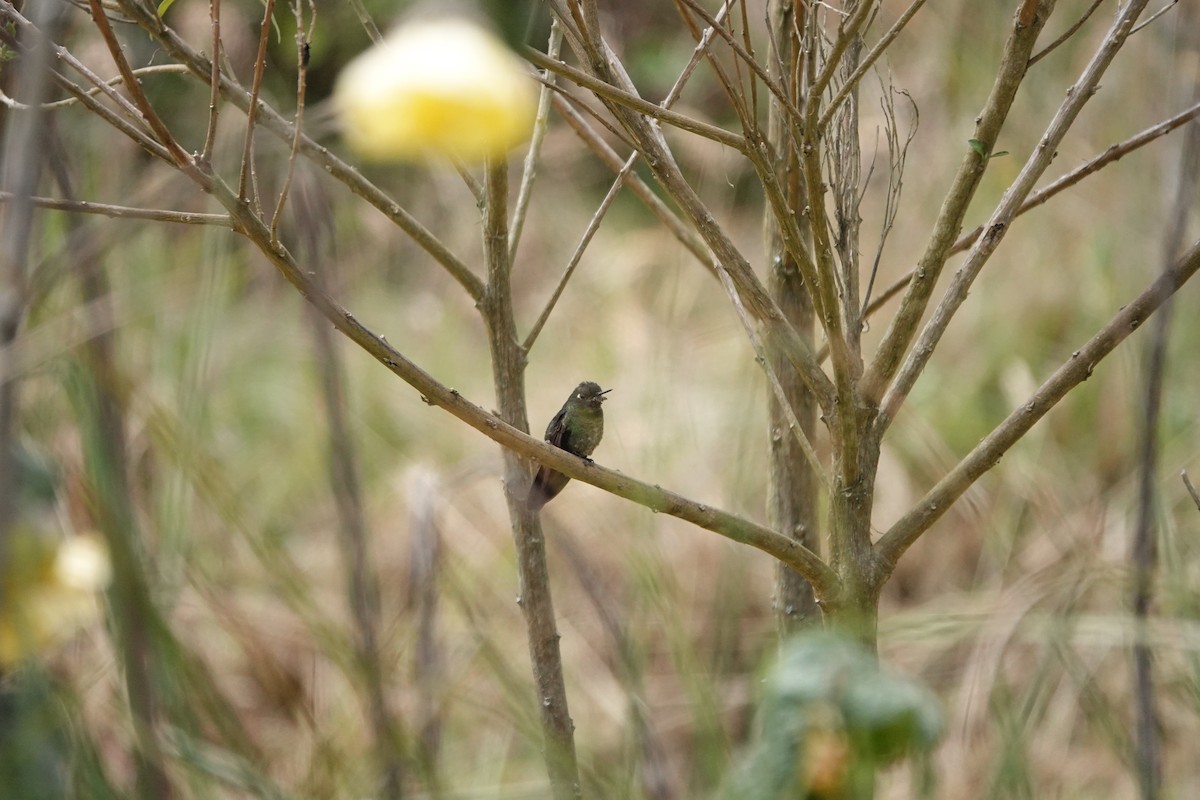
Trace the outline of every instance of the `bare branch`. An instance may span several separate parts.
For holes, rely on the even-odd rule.
[[[209,119],[203,149],[199,158],[199,163],[210,165],[215,143],[219,110],[220,88],[220,55],[222,51],[220,17],[221,0],[209,0],[211,35],[211,61]]]
[[[636,149],[618,169],[618,173],[606,196],[590,221],[578,245],[549,300],[528,335],[523,345],[524,352],[528,353],[557,302],[583,254],[620,189],[627,181],[641,155]],[[665,109],[677,100],[699,61],[704,49],[698,45],[689,61],[660,105]],[[702,43],[711,35],[711,29],[701,37]],[[555,19],[556,30],[561,32],[560,23]],[[557,46],[551,52],[552,57],[557,57]],[[727,3],[720,13],[725,14],[728,8]]]
[[[297,51],[297,85],[296,108],[293,124],[295,132],[292,141],[285,175],[271,220],[271,232],[273,240],[277,240],[278,229],[295,171],[298,158],[303,127],[307,82],[307,74],[311,36],[316,24],[316,5],[310,1],[309,5],[312,12],[308,32],[304,28],[302,0],[292,0],[292,9],[296,28],[295,39]]]
[[[892,26],[863,58],[861,62],[842,84],[821,115],[817,127],[818,133],[827,127],[837,110],[857,84],[921,8],[927,0],[914,0]]]
[[[34,196],[29,199],[35,207],[79,213],[92,214],[114,218],[137,219],[160,222],[227,227],[232,227],[231,218],[226,214],[216,214],[142,208],[100,203],[92,201],[78,201]],[[0,191],[0,203],[11,203],[15,198],[12,193]]]
[[[1200,511],[1200,494],[1190,479],[1186,470],[1181,470],[1181,478],[1184,485],[1196,506],[1198,511]]]
[[[563,272],[558,283],[521,347],[525,353],[529,352],[553,310],[567,283],[573,274],[605,215],[618,194],[638,158],[636,153],[628,158],[605,197],[590,220]]]
[[[512,213],[508,236],[510,261],[514,261],[519,244],[537,171],[537,166],[544,140],[549,127],[549,111],[553,95],[554,74],[548,71],[544,79],[552,85],[542,87],[540,95],[531,138],[524,162],[521,181],[515,206]],[[549,58],[558,59],[563,35],[559,21],[553,20],[547,49]]]
[[[877,556],[876,581],[886,580],[900,557],[976,480],[999,463],[1000,457],[1072,389],[1090,377],[1095,366],[1114,349],[1200,269],[1200,239],[1148,288],[1116,314],[1111,321],[1077,351],[1025,402],[989,434],[877,542],[875,549]]]
[[[914,337],[968,208],[988,163],[986,155],[991,153],[1026,72],[1029,55],[1046,20],[1054,6],[1055,0],[1043,0],[1040,13],[1029,14],[1030,0],[1025,0],[1016,15],[992,89],[976,124],[974,138],[984,152],[968,146],[951,187],[942,204],[925,249],[914,271],[900,308],[890,323],[876,354],[860,381],[861,391],[870,403],[880,398],[898,368]]]
[[[544,746],[543,754],[553,800],[578,800],[579,773],[574,737],[574,725],[569,712],[556,620],[553,606],[544,534],[539,514],[527,506],[529,472],[526,461],[515,450],[504,449],[504,490],[516,554],[519,578],[519,602],[525,621]],[[486,297],[479,307],[487,331],[494,385],[500,416],[505,422],[524,432],[529,430],[524,387],[525,354],[519,346],[512,301],[508,237],[507,199],[508,195],[507,166],[502,158],[489,161],[486,168],[486,202],[483,208],[483,244],[488,273]]]
[[[716,268],[712,255],[698,235],[680,219],[638,175],[630,173],[625,181],[631,190],[666,228],[679,240],[706,269],[715,274]],[[625,166],[620,156],[563,97],[555,97],[554,104],[555,108],[563,118],[613,172],[620,172]]]
[[[1067,96],[1016,179],[1006,192],[985,226],[985,232],[973,245],[964,264],[957,270],[952,282],[882,400],[876,426],[879,433],[886,428],[922,371],[954,314],[964,301],[974,280],[1004,237],[1019,207],[1053,159],[1055,151],[1083,107],[1098,89],[1100,79],[1128,36],[1135,20],[1149,0],[1129,0],[1080,77],[1067,92]]]
[[[166,64],[142,67],[132,71],[137,76],[165,74],[179,74],[189,72],[186,67],[176,64]],[[78,98],[72,97],[57,101],[41,103],[36,108],[54,110],[73,106],[81,102]],[[0,104],[12,109],[26,111],[32,110],[34,106],[17,101],[0,91]],[[124,76],[118,75],[103,83],[108,87],[115,87],[124,83]],[[94,96],[103,92],[101,88],[95,87],[86,91],[87,95]]]
[[[1075,23],[1056,39],[1036,54],[1030,58],[1028,66],[1032,66],[1059,47],[1077,33],[1104,0],[1093,0],[1092,4]]]
[[[1107,165],[1173,131],[1200,116],[1200,102],[1181,112],[1156,124],[1125,141],[1111,146],[1102,153],[1029,196],[1019,207],[1016,216],[1020,216],[1100,170]],[[910,270],[891,284],[865,308],[864,318],[869,318],[905,288],[911,280],[915,270]],[[960,237],[949,250],[950,255],[967,250],[983,232],[985,228],[981,225]],[[818,358],[822,360],[826,357],[826,351],[818,351]]]
[[[1183,111],[1148,128],[1123,142],[1112,145],[1099,155],[1030,195],[1018,208],[1016,217],[1046,202],[1053,197],[1120,158],[1200,117],[1200,103],[1196,103]],[[985,226],[981,225],[959,238],[950,250],[951,254],[967,250],[983,232]]]
[[[301,152],[357,195],[376,208],[401,229],[451,275],[477,303],[483,292],[483,281],[473,272],[416,218],[378,187],[366,179],[354,168],[305,134],[301,139]],[[207,82],[211,74],[211,62],[195,50],[157,16],[141,6],[125,0],[123,8],[172,58],[184,64],[200,80]],[[260,98],[257,103],[259,124],[283,140],[290,142],[295,135],[295,126]],[[250,94],[226,73],[220,75],[222,96],[244,112],[250,108]]]
[[[275,0],[265,0],[257,54],[255,60],[241,163],[239,173],[238,196],[258,209],[260,202],[254,156],[254,133],[258,106],[257,102],[265,69],[266,50],[272,23]],[[212,54],[216,61],[217,54]]]
[[[1159,18],[1174,8],[1179,0],[1171,0],[1164,6],[1152,14],[1145,20],[1139,24],[1132,30],[1130,36],[1137,33],[1151,24]]]
[[[99,0],[89,0],[94,23],[101,34],[134,102],[136,107],[162,145],[166,148],[175,164],[190,176],[196,171],[196,166],[192,158],[182,149],[145,95],[137,78],[125,57],[124,52],[109,23],[106,14]]]
[[[638,96],[632,92],[617,87],[531,48],[524,48],[522,52],[528,60],[536,66],[549,70],[596,94],[603,99],[660,121],[725,145],[744,154],[748,148],[743,136],[724,129],[663,108]]]

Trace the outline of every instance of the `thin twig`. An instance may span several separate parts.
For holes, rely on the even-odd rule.
[[[1100,154],[1030,195],[1020,206],[1017,211],[1018,216],[1046,202],[1053,197],[1113,162],[1195,119],[1200,118],[1200,103],[1196,103],[1183,111],[1146,129],[1125,141],[1112,145]],[[967,250],[983,232],[985,226],[981,225],[962,236],[950,249],[951,254]]]
[[[631,173],[625,180],[630,189],[654,215],[706,269],[715,274],[716,266],[711,253],[700,238],[636,173]],[[582,115],[577,112],[572,105],[560,97],[556,97],[554,103],[555,109],[580,137],[613,172],[620,172],[624,166],[622,158],[599,134]]]
[[[638,159],[638,153],[629,157],[586,227],[555,288],[522,345],[522,349],[525,353],[529,352],[549,317],[608,210],[623,186],[627,177]]]
[[[793,364],[825,413],[831,416],[835,413],[833,385],[814,359],[811,349],[797,334],[757,278],[745,257],[721,227],[682,174],[659,128],[651,124],[647,117],[615,102],[607,104],[636,142],[655,178],[689,219],[712,252],[719,268],[729,272],[747,309],[764,328],[765,340],[770,351],[776,348]],[[632,82],[615,55],[601,42],[606,54],[603,58],[587,53],[592,66],[603,79],[600,83],[625,87],[624,91],[632,91]],[[554,13],[562,14],[557,5]]]
[[[523,344],[523,350],[528,353],[557,302],[603,218],[620,190],[626,183],[641,155],[636,149],[618,169],[618,173],[600,206],[590,221],[558,284]],[[667,109],[679,98],[688,79],[692,74],[704,51],[702,47],[697,46],[687,64],[659,106]],[[705,42],[711,34],[711,30],[700,38]],[[728,9],[728,2],[721,11],[722,16]],[[555,20],[556,30],[562,30],[557,20]],[[557,57],[557,51],[553,54]]]
[[[220,92],[220,75],[221,33],[220,18],[221,0],[209,0],[211,35],[211,63],[209,117],[203,149],[198,160],[201,164],[210,165],[214,150],[218,123]]]
[[[665,99],[660,103],[664,107],[668,107],[674,104],[687,81],[702,59],[708,52],[713,36],[719,32],[723,36],[729,36],[722,24],[734,0],[726,0],[715,15],[709,15],[707,11],[694,5],[694,0],[681,0],[699,11],[705,17],[708,27],[698,35],[693,32],[696,43],[691,56]]]
[[[481,207],[486,201],[485,186],[471,173],[470,168],[457,154],[449,154],[448,159],[474,199],[476,207]]]
[[[552,59],[533,48],[523,48],[522,52],[528,60],[536,66],[546,69],[568,79],[604,99],[673,126],[725,145],[739,152],[746,153],[747,144],[743,136],[724,129],[663,108],[638,96],[631,92],[617,87],[556,59]]]
[[[745,101],[745,93],[741,83],[741,72],[740,63],[735,59],[734,66],[738,76],[737,81],[730,77],[721,61],[707,47],[703,52],[707,55],[710,67],[722,88],[746,136],[751,137],[755,135],[756,121]],[[683,14],[681,9],[681,15],[693,38],[699,43],[706,36],[711,37],[712,33],[718,30],[729,40],[736,41],[730,31],[725,27],[728,23],[728,17],[724,18],[724,24],[712,25],[703,33],[689,16]],[[727,11],[729,4],[728,0],[722,7],[722,11]]]
[[[179,144],[145,95],[125,56],[122,48],[109,23],[105,12],[99,0],[89,0],[93,21],[100,33],[119,71],[125,79],[126,90],[130,93],[134,105],[178,167],[190,176],[196,172],[196,166],[194,160]]]
[[[302,152],[333,177],[382,213],[402,230],[440,265],[465,289],[473,300],[478,301],[482,295],[484,282],[416,218],[382,190],[362,176],[356,169],[336,156],[327,148],[306,135],[301,138]],[[123,0],[123,9],[174,59],[185,64],[196,77],[207,82],[211,72],[211,62],[200,54],[159,18],[138,4]],[[279,138],[290,142],[295,135],[294,126],[270,105],[259,99],[255,105],[258,109],[259,123]],[[227,71],[221,74],[222,95],[245,113],[251,106],[250,94],[232,79]]]
[[[1028,65],[1032,66],[1063,44],[1078,32],[1090,17],[1105,0],[1093,0],[1092,4],[1074,24],[1055,40],[1030,58]]]
[[[164,146],[158,143],[145,128],[145,120],[132,103],[73,56],[66,48],[59,46],[21,14],[9,2],[0,2],[0,17],[7,19],[12,23],[21,38],[20,42],[11,42],[11,38],[0,25],[0,41],[17,46],[28,59],[31,48],[46,46],[57,59],[67,64],[92,83],[94,88],[86,91],[57,71],[50,70],[46,71],[58,85],[89,110],[126,135],[149,153],[170,163],[174,163],[174,159]],[[126,117],[121,117],[114,111],[101,103],[92,96],[93,91],[110,97]],[[120,74],[119,79],[114,79],[111,83],[125,83],[125,76]],[[31,108],[37,108],[39,104],[34,104]]]
[[[822,113],[817,125],[818,133],[827,127],[837,110],[866,73],[886,50],[921,8],[927,0],[914,0],[892,26],[863,58],[861,62],[847,78]]]
[[[239,173],[238,195],[243,201],[251,204],[256,210],[260,208],[256,169],[254,155],[254,133],[258,106],[257,102],[265,70],[266,52],[273,19],[273,13],[276,0],[265,0],[263,17],[260,27],[260,34],[250,93],[250,104],[247,117],[242,156]],[[212,58],[217,59],[218,54],[214,53]]]
[[[533,185],[537,172],[537,166],[545,137],[549,127],[549,113],[553,95],[554,74],[547,71],[544,79],[552,85],[542,87],[529,146],[523,164],[522,174],[516,202],[513,209],[508,237],[510,262],[515,260],[532,194]],[[560,23],[553,19],[546,52],[550,58],[557,59],[560,52],[563,35]]]
[[[304,29],[303,9],[301,0],[292,0],[292,9],[296,27],[295,39],[297,48],[297,86],[296,109],[293,122],[295,133],[293,137],[285,174],[270,225],[272,240],[277,242],[278,229],[295,171],[302,136],[306,94],[308,65],[311,39],[316,23],[316,4],[309,0],[311,15],[308,30]]]
[[[1107,165],[1175,130],[1200,116],[1200,102],[1181,112],[1146,129],[1127,140],[1110,146],[1102,153],[1032,194],[1021,204],[1015,216],[1020,216],[1100,170]],[[875,298],[865,309],[864,318],[870,318],[909,284],[915,271],[915,267],[898,278]],[[967,250],[981,235],[984,229],[982,224],[960,237],[949,250],[950,255]],[[817,355],[822,361],[827,354],[823,348]]]
[[[1184,485],[1196,506],[1198,511],[1200,511],[1200,493],[1193,484],[1186,470],[1181,470],[1181,478]]]
[[[185,74],[189,72],[186,66],[176,64],[146,66],[132,71],[138,76],[162,74]],[[56,110],[73,106],[82,101],[77,98],[73,97],[56,101],[41,103],[36,107],[45,110]],[[0,104],[15,110],[28,111],[35,107],[18,101],[0,91]],[[107,87],[115,87],[124,83],[124,77],[119,75],[104,82]],[[86,91],[86,95],[93,96],[102,93],[102,89],[95,87]]]
[[[1136,34],[1172,9],[1178,2],[1178,0],[1170,0],[1169,3],[1151,15],[1145,20],[1139,24],[1131,31],[1130,35]]]
[[[51,72],[56,82],[74,96],[75,100],[111,121],[116,113],[96,101],[89,93],[101,93],[108,97],[126,117],[118,127],[150,152],[165,151],[163,146],[154,141],[145,128],[147,121],[131,101],[115,90],[114,85],[129,81],[128,75],[122,73],[119,80],[105,81],[71,54],[66,48],[59,46],[21,14],[9,2],[0,2],[0,16],[13,22],[22,37],[29,36],[30,46],[40,46],[42,42],[51,49],[55,57],[75,70],[92,84],[93,88],[86,92],[57,71]],[[167,160],[174,164],[174,158],[168,155]],[[28,52],[29,48],[22,45],[22,52]],[[127,74],[134,75],[133,70],[129,69]],[[5,36],[0,29],[0,39]]]
[[[71,200],[36,196],[28,198],[35,207],[64,211],[104,216],[114,218],[139,219],[160,222],[227,227],[232,227],[231,218],[226,214],[216,214],[153,209],[100,203],[92,201]],[[0,191],[0,203],[11,203],[16,199],[13,193]]]
[[[908,93],[902,90],[900,94],[908,99],[913,112],[913,121],[904,143],[900,143],[896,128],[898,121],[895,114],[892,96],[893,91],[889,86],[889,91],[885,91],[881,103],[884,113],[889,162],[888,183],[880,228],[879,238],[859,316],[864,326],[871,306],[871,296],[885,245],[898,213],[908,149],[916,135],[919,122],[919,114],[916,104]]]

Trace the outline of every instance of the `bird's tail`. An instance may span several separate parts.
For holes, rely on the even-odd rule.
[[[530,487],[526,505],[528,510],[534,512],[539,511],[552,499],[560,493],[569,479],[560,473],[541,467],[538,471]]]

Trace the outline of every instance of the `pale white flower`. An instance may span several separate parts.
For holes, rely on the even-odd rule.
[[[346,141],[364,157],[381,160],[405,160],[452,155],[470,163],[501,155],[529,137],[536,112],[537,86],[521,61],[492,33],[467,19],[441,18],[409,22],[354,59],[341,73],[334,95]]]

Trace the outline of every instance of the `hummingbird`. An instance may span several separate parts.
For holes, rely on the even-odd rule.
[[[562,407],[552,419],[546,429],[545,440],[555,446],[580,457],[590,462],[590,455],[598,445],[603,435],[603,420],[602,405],[606,394],[612,389],[602,390],[598,384],[589,381],[578,384]],[[538,511],[548,502],[560,493],[571,478],[545,466],[541,466],[532,482],[527,501],[527,508],[531,511]]]

